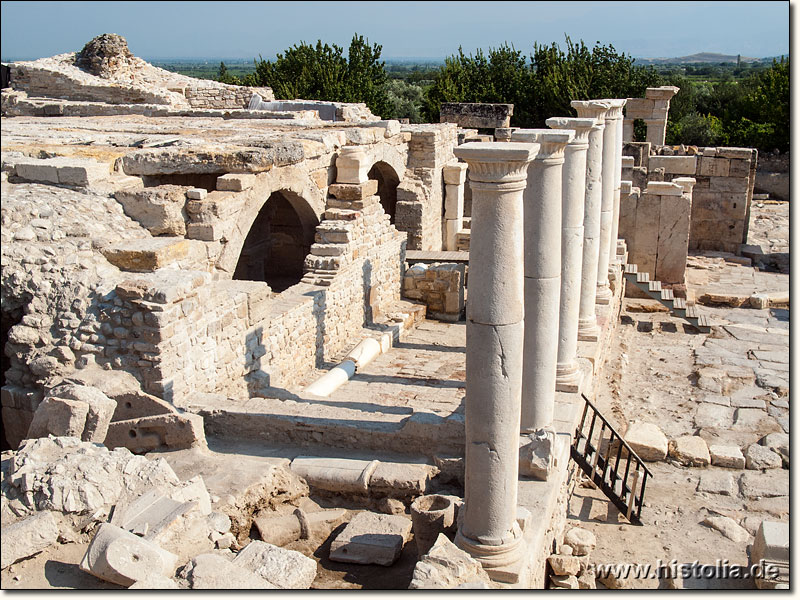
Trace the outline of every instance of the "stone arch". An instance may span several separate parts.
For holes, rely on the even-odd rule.
[[[393,167],[385,161],[377,161],[371,168],[368,173],[368,178],[377,180],[378,184],[378,194],[382,206],[384,210],[390,217],[391,224],[394,224],[397,199],[397,189],[400,182],[399,176]]]
[[[233,279],[243,280],[266,281],[275,292],[280,292],[300,282],[303,276],[303,267],[305,259],[314,241],[315,231],[319,221],[316,213],[308,202],[296,192],[285,189],[273,191],[260,208],[242,242],[235,268],[233,272]]]

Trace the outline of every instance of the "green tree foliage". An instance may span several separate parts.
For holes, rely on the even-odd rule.
[[[388,77],[385,70],[385,63],[380,60],[382,47],[377,44],[371,46],[362,36],[354,35],[346,58],[342,46],[323,44],[320,39],[315,46],[303,42],[277,55],[275,61],[257,60],[254,74],[246,78],[245,84],[271,87],[277,99],[302,99],[344,102],[363,102],[377,115],[387,115],[391,109],[388,94]]]
[[[229,72],[224,62],[221,61],[219,67],[217,75],[217,81],[228,84],[236,85],[240,85],[241,83],[240,79],[234,75]]]
[[[393,119],[408,118],[411,123],[421,123],[425,122],[421,110],[424,100],[424,92],[421,86],[412,84],[400,79],[391,79],[388,85],[388,94],[390,109],[388,113],[382,116]]]

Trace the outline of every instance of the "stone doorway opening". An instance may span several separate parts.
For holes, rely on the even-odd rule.
[[[304,273],[304,262],[314,241],[315,230],[319,220],[308,202],[296,193],[286,190],[280,190],[271,194],[259,212],[245,240],[234,274],[233,279],[238,280],[265,281],[275,293],[279,293],[300,282]]]
[[[395,219],[397,196],[397,188],[399,184],[399,177],[392,166],[385,162],[379,161],[374,164],[368,173],[368,179],[378,180],[378,194],[382,206],[384,210],[390,217],[390,222],[394,225]]]

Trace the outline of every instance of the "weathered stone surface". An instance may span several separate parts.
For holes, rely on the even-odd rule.
[[[26,437],[31,438],[44,437],[48,435],[74,437],[81,438],[84,429],[89,408],[86,403],[78,401],[54,397],[47,397],[38,407]]]
[[[277,589],[271,583],[242,566],[234,564],[222,556],[215,554],[202,554],[195,557],[180,571],[178,576],[188,581],[190,589]]]
[[[553,460],[555,449],[555,436],[553,430],[545,430],[520,437],[519,460],[519,471],[521,475],[544,481],[547,479],[554,466]]]
[[[237,192],[244,191],[252,187],[256,183],[255,175],[244,173],[229,173],[217,178],[216,185],[216,189],[220,191],[232,191]]]
[[[772,561],[789,562],[790,558],[790,536],[789,523],[769,521],[763,520],[758,528],[751,553],[751,564],[758,564],[762,560]]]
[[[102,249],[102,253],[110,263],[125,271],[142,272],[151,272],[184,259],[188,256],[192,242],[185,239],[172,237],[147,238],[119,243]]]
[[[747,541],[750,536],[748,532],[731,518],[724,516],[709,516],[704,519],[702,524],[710,527],[718,531],[731,540],[738,543],[743,543]]]
[[[41,511],[19,522],[4,526],[0,533],[2,537],[0,565],[1,570],[16,562],[40,552],[57,541],[59,533],[59,523],[52,511]]]
[[[103,34],[94,38],[85,45],[81,51],[76,54],[75,59],[76,65],[92,74],[100,77],[109,78],[134,58],[129,49],[125,38],[116,34]]]
[[[751,470],[772,469],[776,469],[782,466],[781,456],[777,454],[768,448],[758,444],[751,444],[747,449],[745,454],[746,462],[746,468]]]
[[[168,578],[173,573],[178,557],[162,549],[155,544],[108,523],[103,523],[99,527],[80,564],[81,569],[92,574],[101,579],[125,586],[129,586],[139,580],[145,579],[148,573],[158,573]]]
[[[711,461],[708,446],[703,438],[696,436],[683,436],[669,442],[669,456],[686,466],[708,466]]]
[[[580,559],[576,556],[552,555],[548,557],[548,562],[555,575],[559,576],[568,575],[573,575],[577,576],[580,571],[581,567]]]
[[[456,522],[456,502],[461,499],[451,496],[433,494],[420,496],[414,500],[410,507],[410,512],[412,520],[412,525],[418,556],[422,556],[427,553],[436,541],[441,533],[451,534],[455,532]],[[388,513],[392,514],[403,514],[401,513]]]
[[[698,485],[697,491],[724,495],[729,496],[736,495],[738,488],[731,473],[708,472],[701,475]]]
[[[654,462],[666,459],[668,449],[668,440],[662,431],[656,425],[649,423],[633,422],[629,424],[628,429],[624,437],[626,441],[642,460]]]
[[[356,515],[331,544],[330,559],[339,562],[347,562],[361,564],[376,564],[388,566],[394,563],[399,557],[403,547],[409,536],[412,525],[411,521],[405,517],[392,515],[384,515],[365,511]]]
[[[216,174],[221,172],[254,173],[267,171],[276,166],[282,166],[301,161],[304,155],[302,144],[296,140],[280,140],[262,148],[249,148],[245,147],[225,148],[188,149],[184,148],[145,149],[132,152],[122,157],[122,168],[127,175],[159,175],[183,173],[202,174]]]
[[[416,496],[426,493],[430,479],[438,473],[438,469],[432,465],[408,463],[399,463],[380,461],[370,477],[368,486],[371,493],[385,493],[395,496]]]
[[[552,575],[550,578],[552,587],[564,589],[580,589],[578,580],[575,575],[565,575],[561,576],[557,575]]]
[[[127,589],[134,590],[161,589],[180,589],[177,583],[172,579],[156,573],[148,573],[144,578],[137,581],[129,587]]]
[[[296,551],[284,549],[261,541],[253,541],[240,551],[232,562],[235,566],[240,566],[258,575],[272,584],[279,589],[309,589],[314,580],[317,572],[317,565],[315,561]]]
[[[465,103],[443,103],[440,108],[440,123],[450,122],[456,123],[463,128],[488,129],[509,127],[510,118],[513,114],[513,104]]]
[[[202,416],[189,413],[170,413],[112,422],[109,426],[107,435],[104,442],[107,447],[112,448],[126,447],[135,452],[140,453],[164,447],[172,449],[181,449],[195,446],[206,447],[206,442]]]
[[[737,469],[744,469],[746,464],[745,458],[738,446],[715,444],[709,447],[712,464],[715,466]]]
[[[783,460],[785,466],[788,466],[789,460],[789,437],[788,433],[770,433],[760,440],[759,443],[763,446],[780,455]],[[772,404],[776,404],[774,400]]]
[[[741,476],[740,483],[742,494],[747,498],[753,499],[762,498],[772,498],[789,495],[789,478],[783,470],[769,470],[764,472],[754,471],[747,471]]]
[[[729,428],[733,421],[734,409],[732,408],[709,402],[702,402],[697,407],[694,418],[695,427],[700,428],[706,427]]]
[[[489,578],[478,561],[462,550],[441,533],[432,547],[416,564],[409,589],[452,589],[474,582],[489,583]]]
[[[591,531],[578,527],[573,527],[564,535],[564,543],[572,547],[575,556],[586,556],[596,547],[596,537]]]
[[[115,197],[122,205],[126,214],[146,228],[153,236],[164,235],[184,236],[186,232],[186,226],[187,216],[185,210],[187,191],[186,187],[175,185],[161,185],[161,186],[142,188],[128,188],[117,191]]]

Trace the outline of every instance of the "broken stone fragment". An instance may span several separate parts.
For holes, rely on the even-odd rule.
[[[277,589],[274,585],[251,571],[239,565],[234,564],[219,554],[209,554],[197,555],[187,563],[179,573],[179,577],[187,581],[191,589]]]
[[[548,562],[552,569],[554,574],[558,576],[571,575],[577,576],[580,571],[581,565],[580,559],[576,556],[554,555],[548,556]]]
[[[668,441],[666,437],[659,427],[650,423],[630,422],[625,436],[625,440],[642,460],[654,462],[663,460],[666,458],[668,450]]]
[[[334,561],[362,564],[378,564],[384,566],[388,566],[394,563],[399,557],[411,531],[412,525],[410,520],[402,516],[386,515],[365,511],[356,515],[331,544],[330,559]]]
[[[101,579],[127,587],[144,578],[150,573],[156,573],[168,577],[173,573],[178,557],[154,544],[110,523],[102,523],[98,529],[79,566],[83,570]]]
[[[298,508],[292,515],[280,515],[265,511],[258,513],[253,521],[258,529],[262,540],[277,546],[283,546],[295,540],[312,538],[321,539],[327,538],[331,531],[339,524],[346,514],[345,509],[332,509],[307,513]]]
[[[587,556],[596,547],[596,537],[591,531],[578,527],[574,527],[565,534],[564,543],[572,547],[575,556]]]
[[[554,467],[555,445],[555,433],[552,429],[548,428],[520,437],[519,460],[519,471],[521,475],[531,477],[538,480],[545,481]]]
[[[55,543],[59,535],[59,524],[53,512],[47,511],[41,511],[21,521],[2,527],[0,534],[2,541],[0,545],[0,569],[4,569],[13,563],[38,553]]]
[[[432,547],[417,563],[415,567],[409,589],[450,589],[459,588],[468,584],[481,583],[489,585],[489,578],[479,562],[448,539],[445,534],[440,533]]]
[[[724,516],[711,516],[704,519],[702,524],[712,528],[718,531],[728,538],[735,542],[740,543],[746,542],[750,536],[748,532],[731,518]]]
[[[260,541],[253,541],[240,551],[232,563],[255,573],[275,586],[280,589],[308,589],[316,578],[317,564],[314,560],[305,556],[299,552],[285,549]]]
[[[780,455],[783,461],[785,467],[789,467],[789,435],[785,433],[770,433],[760,440],[759,443],[763,446]]]
[[[746,468],[751,470],[774,469],[781,468],[782,464],[782,460],[780,456],[768,448],[758,444],[751,444],[747,449],[745,454],[746,462]]]
[[[550,578],[552,586],[557,588],[570,589],[579,589],[579,583],[577,577],[574,575],[565,575],[561,576],[557,575],[552,575]]]
[[[292,471],[305,479],[310,486],[330,491],[366,493],[371,476],[378,464],[378,461],[368,461],[349,459],[340,459],[299,456],[292,461],[291,466]]]
[[[685,466],[697,466],[701,467],[708,466],[711,461],[708,446],[703,438],[696,436],[683,436],[669,442],[669,456],[680,463]]]
[[[45,437],[49,435],[81,438],[85,426],[89,408],[86,403],[73,400],[51,397],[47,397],[40,404],[35,413],[26,437],[31,438]]]
[[[128,589],[133,590],[158,589],[179,589],[178,584],[172,579],[156,573],[148,573],[145,577],[128,587]]]

